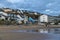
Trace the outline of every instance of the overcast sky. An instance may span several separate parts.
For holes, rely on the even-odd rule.
[[[0,0],[0,7],[6,7],[18,9],[24,9],[36,11],[42,13],[52,15],[59,15],[60,13],[60,0]]]

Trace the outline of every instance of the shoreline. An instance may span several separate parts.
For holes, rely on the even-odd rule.
[[[7,30],[5,31],[10,30],[30,30],[35,29],[33,30],[41,29],[45,29],[45,27],[44,26],[36,25],[32,25],[28,26],[24,25],[0,25],[0,31],[4,31]],[[51,28],[60,28],[60,25],[49,25],[49,27],[46,27],[46,29]]]

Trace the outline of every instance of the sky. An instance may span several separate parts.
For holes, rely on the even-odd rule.
[[[16,9],[26,9],[27,10],[39,12],[45,14],[56,16],[60,14],[60,0],[0,0],[0,8],[5,7]]]

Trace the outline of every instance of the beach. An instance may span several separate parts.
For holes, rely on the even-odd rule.
[[[29,33],[25,32],[27,33],[23,32],[0,32],[0,40],[60,40],[60,35],[54,34],[46,34],[34,33]]]
[[[48,27],[46,27],[39,25],[27,25],[29,26],[25,25],[0,25],[0,31],[4,31],[11,30],[25,30],[29,29],[30,30],[34,29],[38,30],[36,29],[47,28],[60,28],[60,25],[48,25]]]
[[[60,40],[60,34],[39,33],[39,32],[26,32],[24,31],[24,32],[19,32],[19,31],[17,32],[17,30],[32,30],[33,29],[34,30],[34,29],[39,29],[42,28],[43,26],[34,25],[32,26],[31,24],[30,26],[26,26],[26,25],[24,26],[24,25],[0,25],[0,40]],[[54,26],[57,26],[57,25],[53,25],[53,26],[52,25],[50,25],[51,27],[48,28],[53,28]],[[59,25],[58,25],[59,26]],[[14,30],[15,30],[15,31]]]

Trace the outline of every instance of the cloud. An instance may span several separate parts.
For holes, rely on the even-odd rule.
[[[42,12],[45,14],[51,15],[55,16],[60,15],[60,10],[58,11],[47,9],[46,10]]]
[[[51,10],[48,9],[44,11],[48,12]]]
[[[46,3],[46,7],[52,7],[53,5],[53,7],[58,3],[56,2],[51,2],[47,4]]]
[[[5,7],[14,8],[18,9],[16,8],[21,9],[28,9],[26,10],[30,9],[28,10],[34,10],[45,14],[58,15],[60,12],[59,13],[60,9],[60,0],[0,0],[0,3],[1,7]]]
[[[17,3],[21,2],[21,3],[25,1],[23,0],[5,0],[8,2],[13,3]]]
[[[59,15],[60,13],[60,1],[58,0],[56,0],[52,2],[48,2],[46,5],[46,8],[43,12],[43,13],[51,15]]]
[[[45,6],[48,7],[52,6],[52,3],[49,3]]]
[[[13,6],[13,5],[17,7],[18,8],[30,9],[37,10],[41,8],[39,7],[42,7],[44,3],[45,2],[41,0],[35,1],[37,0],[5,0],[9,3],[12,3],[12,8]]]
[[[48,9],[47,8],[44,12],[43,10],[43,13],[48,14],[52,13],[54,12]]]
[[[51,2],[47,4],[46,3],[46,8],[53,10],[60,10],[59,6],[60,8],[60,2],[55,2],[57,1],[53,2],[51,4]]]
[[[7,7],[5,5],[0,3],[0,8],[5,7]]]

